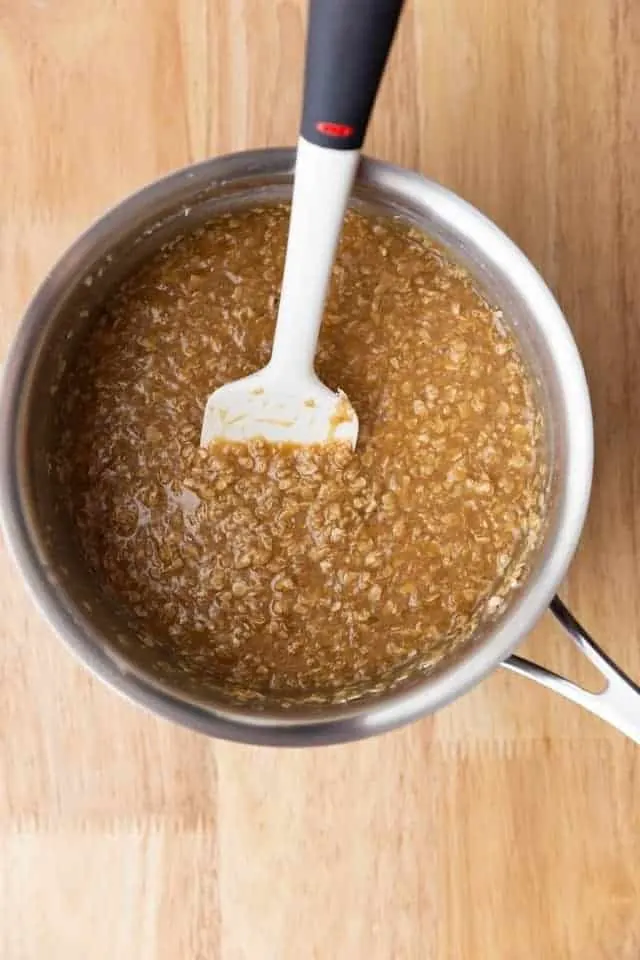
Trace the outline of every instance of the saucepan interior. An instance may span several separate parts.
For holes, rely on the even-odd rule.
[[[145,189],[111,211],[78,240],[47,277],[26,314],[6,366],[0,415],[2,421],[0,475],[4,526],[9,545],[45,616],[84,662],[113,687],[159,713],[213,735],[255,743],[294,744],[326,743],[358,738],[387,729],[434,710],[465,691],[507,656],[541,615],[564,574],[580,535],[589,496],[592,460],[592,424],[588,393],[580,358],[565,321],[551,294],[526,258],[493,224],[450,192],[410,172],[372,161],[363,162],[353,201],[366,211],[390,214],[421,227],[471,271],[491,302],[503,311],[533,372],[545,417],[550,493],[545,532],[525,581],[497,618],[480,629],[471,640],[428,670],[348,702],[330,704],[243,703],[223,688],[203,688],[172,674],[171,665],[156,658],[133,639],[116,609],[103,597],[83,564],[58,503],[47,469],[57,385],[101,302],[137,265],[167,241],[224,211],[289,198],[294,160],[293,150],[249,152],[219,159],[182,171]]]

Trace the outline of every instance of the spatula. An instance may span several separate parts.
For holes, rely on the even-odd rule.
[[[309,444],[340,440],[356,445],[359,421],[345,394],[328,389],[315,374],[314,359],[332,267],[367,125],[404,0],[310,0],[302,126],[298,143],[293,196],[285,266],[271,358],[263,370],[219,388],[207,400],[200,441],[203,447],[217,440],[241,441],[260,436],[271,442]]]

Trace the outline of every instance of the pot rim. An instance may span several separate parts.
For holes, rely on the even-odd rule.
[[[381,702],[347,706],[329,705],[326,716],[275,713],[197,704],[137,672],[113,651],[106,653],[100,632],[70,603],[64,603],[56,586],[55,571],[47,570],[39,557],[21,490],[18,465],[22,442],[19,429],[31,354],[46,324],[49,303],[69,287],[69,277],[77,275],[77,266],[93,251],[159,202],[235,178],[291,174],[296,159],[293,147],[240,152],[213,158],[172,173],[131,194],[94,222],[65,252],[45,278],[28,307],[6,359],[0,398],[0,521],[8,548],[43,616],[75,654],[98,677],[127,698],[168,719],[216,737],[254,744],[294,746],[345,742],[384,732],[445,706],[491,673],[517,646],[545,611],[568,567],[579,540],[588,507],[593,466],[593,425],[588,388],[579,352],[566,321],[549,288],[521,250],[487,217],[449,190],[419,174],[382,161],[363,158],[357,179],[360,184],[380,187],[401,195],[409,187],[420,196],[421,205],[498,260],[530,307],[562,373],[560,385],[568,427],[562,515],[546,561],[531,584],[528,580],[516,609],[508,612],[483,641],[442,674],[425,678],[410,689],[389,692]]]

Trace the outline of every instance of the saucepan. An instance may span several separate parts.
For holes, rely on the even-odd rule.
[[[592,414],[583,366],[570,330],[551,292],[522,252],[492,223],[462,199],[416,173],[372,160],[362,160],[352,202],[366,212],[390,215],[423,229],[472,273],[490,301],[504,313],[533,372],[546,418],[550,491],[546,529],[524,580],[505,607],[467,642],[430,668],[389,689],[376,689],[347,702],[301,705],[239,702],[228,690],[199,687],[196,680],[183,681],[130,634],[118,610],[101,592],[84,565],[68,524],[58,512],[55,490],[47,471],[57,384],[102,302],[127,274],[168,241],[225,211],[290,199],[295,157],[293,149],[250,151],[216,159],[179,171],[131,196],[88,229],[49,273],[29,306],[6,361],[0,400],[0,492],[2,523],[7,544],[35,600],[46,619],[84,664],[114,689],[156,713],[216,737],[256,744],[305,746],[353,740],[380,733],[435,711],[467,691],[500,665],[535,680],[593,712],[640,743],[640,690],[592,640],[556,596],[581,534],[590,493],[593,450]],[[602,674],[604,688],[596,694],[512,653],[549,607],[574,643]]]

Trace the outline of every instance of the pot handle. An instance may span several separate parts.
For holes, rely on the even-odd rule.
[[[537,664],[515,655],[508,658],[503,664],[507,669],[534,680],[588,710],[622,732],[636,743],[640,745],[640,689],[607,655],[591,638],[556,595],[549,606],[551,611],[578,648],[597,669],[606,681],[605,689],[598,693],[593,693],[557,674]]]

